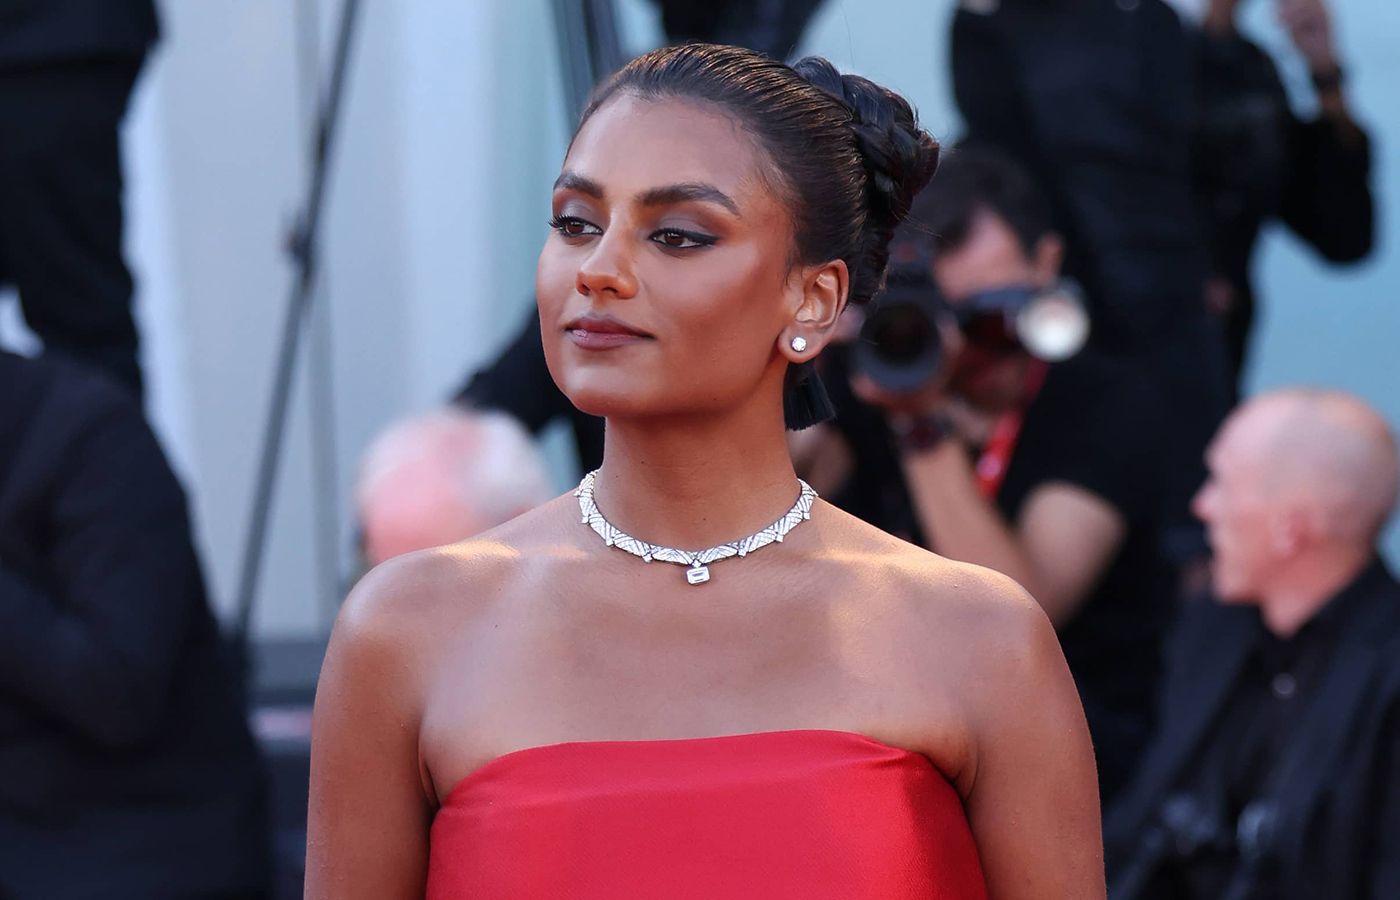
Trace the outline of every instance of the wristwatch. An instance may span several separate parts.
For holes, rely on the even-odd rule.
[[[915,452],[922,453],[933,449],[955,434],[953,423],[947,413],[940,410],[932,412],[917,414],[909,414],[892,417],[890,424],[900,451],[907,453]]]

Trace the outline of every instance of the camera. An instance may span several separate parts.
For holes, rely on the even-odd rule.
[[[892,276],[891,281],[863,322],[854,350],[854,365],[881,387],[893,391],[915,390],[931,382],[946,365],[948,356],[947,335],[955,328],[969,345],[994,352],[1023,352],[1047,362],[1060,362],[1077,354],[1087,342],[1090,323],[1082,291],[1074,281],[1062,279],[1047,287],[1015,285],[979,292],[956,304],[948,302],[930,278]]]

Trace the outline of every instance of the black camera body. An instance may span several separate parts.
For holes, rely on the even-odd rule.
[[[948,362],[947,334],[955,328],[969,344],[1003,353],[1024,352],[1047,362],[1058,362],[1076,355],[1088,340],[1089,320],[1082,292],[1076,283],[1065,278],[1045,288],[1018,283],[980,292],[953,304],[943,296],[931,278],[894,276],[865,319],[853,354],[856,367],[883,388],[893,391],[913,391],[933,381]]]

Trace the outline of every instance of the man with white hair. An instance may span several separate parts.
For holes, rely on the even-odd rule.
[[[1376,412],[1357,398],[1334,391],[1276,391],[1251,401],[1230,417],[1207,452],[1210,478],[1195,499],[1194,510],[1206,525],[1214,555],[1213,580],[1219,603],[1202,601],[1184,614],[1170,662],[1160,730],[1133,787],[1106,821],[1113,898],[1400,898],[1400,586],[1377,556],[1376,541],[1396,505],[1400,474],[1395,436]]]
[[[530,438],[516,421],[504,414],[460,409],[440,410],[395,424],[378,436],[364,456],[355,493],[366,562],[372,566],[403,553],[458,542],[502,523],[555,496],[543,460]]]

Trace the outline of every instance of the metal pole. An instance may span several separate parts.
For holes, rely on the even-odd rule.
[[[322,103],[313,145],[312,174],[307,200],[297,221],[288,248],[299,268],[291,290],[283,323],[281,347],[270,400],[252,508],[245,544],[237,597],[234,637],[241,648],[246,648],[252,620],[266,542],[268,526],[301,336],[310,304],[316,273],[316,248],[328,170],[329,155],[339,115],[352,36],[360,4],[359,0],[344,0],[329,87]]]

